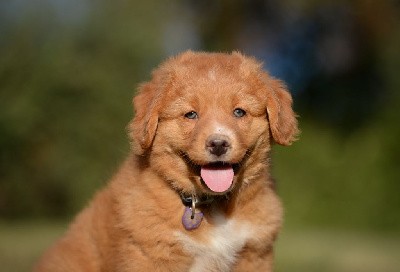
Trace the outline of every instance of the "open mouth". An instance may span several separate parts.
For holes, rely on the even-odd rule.
[[[232,186],[235,175],[239,174],[241,162],[237,163],[233,163],[224,161],[211,162],[206,164],[198,164],[193,161],[185,152],[180,152],[181,157],[185,160],[187,164],[192,170],[196,175],[200,177],[202,182],[206,185],[208,189],[215,193],[223,193],[228,191]]]
[[[238,168],[234,165],[221,162],[217,162],[201,166],[200,175],[202,180],[210,190],[217,193],[221,193],[226,191],[230,189],[232,185],[235,173],[234,168]]]

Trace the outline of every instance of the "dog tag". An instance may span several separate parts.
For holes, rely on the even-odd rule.
[[[185,209],[184,213],[182,217],[182,223],[186,230],[191,230],[195,229],[199,227],[202,221],[203,217],[203,213],[201,212],[192,212],[192,208],[186,206]]]

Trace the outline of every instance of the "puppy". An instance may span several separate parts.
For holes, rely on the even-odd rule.
[[[67,232],[52,248],[47,251],[36,266],[34,271],[219,271],[272,271],[273,261],[273,245],[282,223],[282,207],[274,189],[274,183],[270,175],[270,153],[272,144],[290,145],[296,138],[298,132],[296,116],[292,109],[292,100],[283,83],[271,77],[263,71],[259,62],[236,52],[231,54],[213,53],[196,53],[188,51],[168,60],[155,70],[151,80],[141,85],[134,101],[135,117],[129,125],[129,132],[132,142],[132,153],[126,160],[106,188],[99,192],[92,201],[77,217]]]

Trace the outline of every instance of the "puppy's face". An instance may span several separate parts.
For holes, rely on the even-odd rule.
[[[136,115],[131,125],[136,153],[144,155],[149,159],[150,166],[174,187],[179,191],[186,193],[195,193],[222,194],[239,187],[261,174],[267,163],[271,140],[281,144],[290,144],[297,132],[297,123],[291,107],[291,98],[280,82],[273,79],[260,69],[260,65],[253,60],[236,53],[231,55],[199,53],[186,53],[168,61],[154,72],[152,81],[143,85],[140,93],[134,100]]]

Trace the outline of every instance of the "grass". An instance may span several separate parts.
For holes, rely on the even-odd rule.
[[[399,271],[400,263],[400,234],[361,233],[353,231],[313,230],[308,229],[303,231],[297,230],[284,230],[281,234],[277,243],[276,252],[276,271],[281,272],[292,271],[303,272],[357,272],[361,271],[366,272],[392,272]]]
[[[40,256],[44,249],[50,245],[58,237],[63,233],[66,227],[60,223],[31,222],[25,223],[20,222],[16,223],[0,223],[0,263],[1,267],[0,270],[4,272],[15,272],[30,271],[34,263]]]
[[[318,230],[305,229],[301,230],[285,229],[281,234],[276,245],[276,272],[302,271],[313,272],[356,272],[360,271],[367,272],[393,272],[398,271],[400,264],[400,234],[359,233],[350,231]],[[41,222],[17,223],[2,223],[0,225],[0,257],[1,271],[8,272],[30,271],[33,264],[43,250],[51,244],[67,227],[61,223],[45,223]]]

